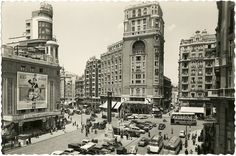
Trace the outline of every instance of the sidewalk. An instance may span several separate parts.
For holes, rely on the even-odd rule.
[[[72,123],[71,123],[65,126],[65,133],[64,130],[60,130],[56,131],[51,134],[52,133],[47,133],[42,135],[37,138],[36,137],[32,138],[31,137],[31,142],[32,144],[35,143],[45,140],[58,136],[59,136],[66,133],[72,132],[78,129],[77,128],[77,127],[72,125]]]
[[[191,135],[189,140],[188,141],[188,147],[187,148],[190,155],[190,150],[192,149],[194,155],[197,154],[197,150],[196,152],[195,149],[196,145],[200,145],[201,147],[202,142],[198,142],[198,136],[200,136],[201,130],[202,129],[196,130],[190,132]],[[197,137],[196,140],[195,145],[193,145],[193,141],[191,139],[192,135],[195,134],[197,133]],[[183,148],[180,152],[180,154],[185,154],[185,150],[186,148],[184,146],[184,141],[183,144]]]

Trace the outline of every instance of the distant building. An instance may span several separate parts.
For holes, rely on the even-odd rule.
[[[112,95],[113,101],[119,101],[121,100],[122,90],[122,48],[123,42],[121,41],[118,42],[107,47],[108,51],[108,52],[105,53],[101,55],[101,99],[103,104],[106,100],[108,91],[112,91],[113,93]]]
[[[101,61],[100,59],[96,59],[96,57],[92,57],[87,61],[84,76],[85,74],[85,82],[84,80],[85,88],[85,95],[84,104],[91,105],[95,108],[96,106],[97,108],[100,103],[101,83]]]
[[[171,102],[173,106],[174,104],[174,106],[178,104],[178,87],[176,86],[172,86],[172,102]]]
[[[56,128],[60,129],[64,123],[59,119],[62,117],[59,109],[60,103],[60,68],[58,58],[58,45],[54,38],[53,40],[52,35],[48,38],[41,38],[37,36],[32,39],[25,40],[21,40],[7,44],[2,46],[2,124],[3,122],[2,129],[4,132],[2,135],[2,139],[5,144],[11,141],[15,141],[14,139],[21,135],[25,138],[30,138],[33,134],[35,135],[49,132],[52,128]],[[44,2],[39,9],[43,12],[46,10],[52,13],[53,11],[51,5],[47,4],[48,9],[45,8]],[[36,31],[33,27],[31,31]],[[38,24],[36,21],[34,24]]]
[[[165,109],[169,109],[170,107],[172,96],[172,90],[171,79],[167,78],[169,77],[164,76],[164,105],[162,106],[164,110]]]
[[[83,74],[82,76],[75,80],[75,91],[76,97],[80,97],[81,98],[85,96],[84,89],[84,81],[85,77]]]
[[[189,107],[189,112],[194,112],[194,107],[204,107],[204,112],[200,112],[205,116],[213,114],[213,105],[207,97],[206,90],[212,89],[215,84],[216,76],[214,71],[215,67],[216,49],[216,38],[214,34],[208,34],[206,30],[201,31],[203,32],[197,31],[190,39],[181,40],[179,51],[179,100],[182,107]]]
[[[234,63],[235,53],[234,51],[235,47],[234,38],[235,40],[235,22],[234,18],[235,14],[234,11],[235,3],[230,1],[217,1],[218,15],[218,24],[216,30],[217,43],[216,52],[216,57],[217,65],[214,71],[216,76],[216,84],[213,89],[208,91],[208,96],[211,100],[216,106],[216,123],[213,124],[213,129],[211,133],[208,129],[206,136],[206,141],[210,141],[214,142],[213,147],[205,147],[212,150],[211,153],[218,154],[234,154],[235,150],[235,110],[234,112],[235,106],[235,91],[234,87],[235,87],[234,81],[235,75],[235,67]]]

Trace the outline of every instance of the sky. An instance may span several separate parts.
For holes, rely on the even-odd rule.
[[[123,34],[123,29],[124,9],[130,5],[140,3],[132,1],[126,2],[77,2],[64,2],[66,1],[55,2],[51,1],[53,8],[54,15],[53,20],[53,33],[57,38],[59,46],[59,61],[60,65],[65,67],[66,70],[81,76],[84,72],[86,62],[90,57],[95,56],[99,58],[102,53],[107,52],[107,46],[118,41],[122,40]],[[178,69],[179,47],[181,39],[189,39],[197,30],[201,31],[205,29],[211,34],[215,34],[215,29],[217,25],[218,13],[215,1],[207,2],[193,2],[161,1],[160,3],[163,13],[163,19],[165,23],[165,32],[164,37],[165,41],[164,48],[164,75],[170,78],[174,85],[178,85]],[[9,37],[22,36],[25,30],[25,20],[31,18],[31,12],[40,8],[40,2],[2,2],[2,44],[9,43]]]

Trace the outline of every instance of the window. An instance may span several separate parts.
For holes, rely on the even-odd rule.
[[[141,80],[136,80],[136,83],[139,84],[141,83]]]
[[[146,19],[143,19],[143,24],[146,24]]]
[[[138,16],[141,16],[141,9],[138,9]]]
[[[21,67],[21,71],[26,71],[26,66],[22,65]]]
[[[158,76],[158,69],[155,69],[155,75]]]
[[[35,72],[35,67],[31,67],[31,71],[30,69],[31,72]]]
[[[143,30],[146,30],[146,25],[143,25]]]
[[[135,27],[132,27],[132,31],[135,31]]]
[[[140,20],[137,20],[137,24],[140,24]]]
[[[147,8],[144,8],[143,13],[145,16],[147,13]]]
[[[133,19],[132,24],[133,25],[135,25],[135,21]]]
[[[139,25],[137,28],[138,32],[139,31],[141,30]]]
[[[143,74],[143,78],[145,78],[145,74]]]
[[[141,56],[136,56],[136,61],[141,61]]]
[[[132,12],[132,17],[135,17],[136,11],[134,9]]]
[[[39,72],[42,73],[43,73],[43,68],[39,68]]]
[[[141,79],[141,74],[136,74],[136,79]]]

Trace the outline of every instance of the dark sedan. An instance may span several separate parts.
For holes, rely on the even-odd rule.
[[[148,145],[149,141],[149,139],[145,137],[142,137],[140,141],[138,142],[138,146],[140,146],[144,147],[144,146]]]
[[[162,123],[160,123],[158,127],[159,130],[161,130],[165,129],[166,125]]]

